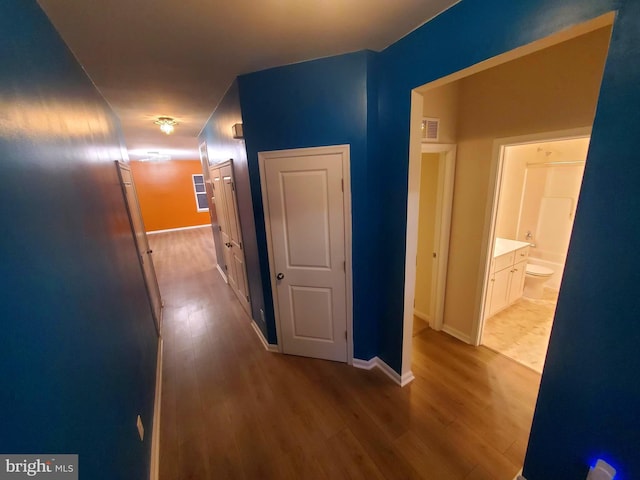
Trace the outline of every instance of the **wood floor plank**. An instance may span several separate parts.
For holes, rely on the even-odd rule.
[[[409,431],[396,440],[396,445],[404,457],[409,461],[416,471],[420,472],[421,478],[427,479],[450,480],[459,480],[464,478],[470,471],[459,463],[456,459],[448,458],[433,451],[424,444],[413,432]]]
[[[215,267],[215,257],[210,228],[154,235],[150,237],[164,303],[164,355],[160,445],[160,480],[206,479],[363,479],[510,480],[522,464],[540,378],[536,373],[487,349],[471,347],[443,333],[417,327],[414,338],[413,370],[417,379],[408,387],[399,388],[380,371],[362,371],[344,364],[266,352],[252,328],[250,320]]]

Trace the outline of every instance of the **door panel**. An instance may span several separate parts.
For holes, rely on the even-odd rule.
[[[319,268],[330,269],[329,207],[327,170],[313,170],[304,172],[281,172],[281,179],[282,204],[284,219],[286,247],[287,265],[291,268]]]
[[[264,174],[269,217],[271,245],[275,274],[281,274],[275,279],[277,294],[277,313],[281,330],[279,336],[285,353],[342,361],[347,359],[346,325],[347,319],[345,256],[345,233],[344,196],[342,190],[343,154],[305,155],[293,157],[269,158],[264,161]]]
[[[526,269],[526,261],[522,261],[514,265],[512,275],[510,287],[509,292],[509,302],[510,304],[522,297],[523,292],[524,288],[524,284]]]
[[[157,332],[160,336],[162,327],[162,301],[152,257],[152,251],[149,246],[135,188],[135,184],[129,166],[116,161],[127,208],[131,227],[135,242],[149,300]]]
[[[210,176],[212,180],[214,192],[214,201],[218,218],[218,224],[220,228],[220,235],[222,243],[224,269],[227,277],[226,279],[228,283],[234,286],[236,283],[234,271],[231,267],[231,258],[228,246],[230,241],[228,230],[227,212],[223,197],[224,193],[222,176],[219,168],[210,168]]]
[[[293,319],[292,323],[294,327],[293,335],[297,338],[307,338],[311,339],[332,341],[334,340],[332,303],[332,290],[329,288],[318,288],[291,286],[290,291],[291,303],[293,307],[292,315]]]
[[[496,272],[492,280],[493,284],[491,291],[491,307],[489,316],[493,315],[505,307],[508,302],[508,298],[509,284],[511,276],[511,270],[509,267],[498,272]]]

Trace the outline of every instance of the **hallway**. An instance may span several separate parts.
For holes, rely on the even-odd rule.
[[[211,229],[205,228],[149,236],[164,300],[164,355],[160,452],[160,479],[165,480],[192,479],[292,479],[395,478],[511,480],[522,465],[540,377],[530,370],[488,349],[469,347],[444,334],[425,329],[414,336],[414,382],[401,390],[379,371],[362,371],[343,364],[276,354],[265,351],[239,304],[216,270]]]

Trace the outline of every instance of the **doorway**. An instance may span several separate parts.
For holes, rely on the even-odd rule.
[[[492,221],[493,191],[498,173],[496,139],[521,138],[531,132],[542,132],[535,141],[550,139],[548,132],[556,132],[583,129],[580,135],[584,136],[592,125],[611,34],[612,15],[608,15],[578,26],[574,29],[498,57],[416,88],[412,92],[410,130],[407,217],[407,230],[411,230],[416,214],[411,210],[412,198],[417,196],[415,163],[421,154],[420,120],[422,116],[440,116],[442,133],[449,124],[450,142],[456,145],[455,189],[453,204],[442,330],[465,343],[479,345],[481,341],[481,324],[486,296],[484,287],[489,269],[485,261],[492,244]],[[413,311],[413,287],[415,250],[408,236],[406,251],[402,376],[411,376]],[[420,110],[428,106],[427,97],[432,105],[440,105],[440,115]]]
[[[498,141],[498,179],[494,196],[495,202],[492,214],[492,243],[487,260],[488,270],[484,288],[485,293],[479,343],[541,373],[543,368],[578,200],[590,139],[586,131],[576,131],[584,135],[568,136],[565,131],[554,134],[529,136]]]
[[[437,330],[443,329],[444,302],[454,182],[456,146],[451,144],[421,144],[420,149],[420,156],[410,163],[409,187],[410,191],[407,208],[407,259],[405,271],[405,325],[410,324],[411,328],[405,330],[404,335],[410,340],[414,334],[427,327]],[[416,94],[416,105],[420,111],[423,101],[422,96]]]
[[[349,163],[349,145],[258,153],[272,290],[280,352],[284,353],[351,363],[352,358],[351,255],[351,219]]]
[[[115,163],[118,173],[129,219],[130,224],[144,280],[155,325],[158,336],[162,335],[162,311],[163,305],[152,257],[153,252],[149,246],[136,191],[133,177],[129,165],[116,161]]]

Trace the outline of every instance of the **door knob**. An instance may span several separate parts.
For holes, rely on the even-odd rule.
[[[149,251],[148,249],[146,253],[148,254],[152,254],[153,252],[154,251],[150,249]]]
[[[276,276],[277,279],[280,280],[284,279],[284,274],[282,273],[278,273]]]

